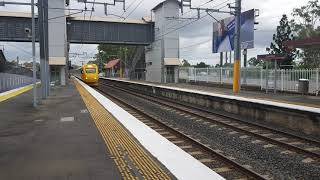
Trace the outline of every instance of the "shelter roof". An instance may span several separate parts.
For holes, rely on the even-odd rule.
[[[286,46],[292,49],[295,48],[305,48],[316,47],[320,47],[320,37],[310,37],[312,38],[308,38],[299,40],[293,40],[285,42],[285,46]]]
[[[114,59],[116,60],[112,60],[108,62],[105,66],[106,69],[108,69],[112,68],[117,65],[120,61],[120,59]]]
[[[180,60],[177,58],[164,58],[164,65],[169,66],[180,66],[181,64]]]

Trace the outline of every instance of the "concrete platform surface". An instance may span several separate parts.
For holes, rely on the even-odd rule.
[[[175,178],[179,179],[194,180],[192,179],[210,180],[214,179],[217,180],[221,180],[225,179],[185,151],[151,128],[123,109],[106,97],[94,89],[79,81],[79,83],[90,95],[85,95],[79,87],[80,94],[83,95],[84,99],[93,97],[111,114],[106,116],[106,120],[111,115],[116,118],[118,123],[125,127],[136,140],[140,142],[142,146],[170,171]],[[127,151],[129,156],[141,158],[141,155],[131,155],[129,149],[127,147],[127,143],[123,141],[122,143],[118,143],[117,147]],[[99,111],[99,106],[92,104],[95,101],[90,100],[88,106],[91,113],[90,107],[94,107],[95,111]],[[114,129],[109,135],[109,137],[116,136],[121,130]],[[110,126],[111,120],[107,121],[99,121],[106,127]],[[146,172],[144,175],[145,179],[155,179],[153,176],[146,176],[151,173]],[[150,164],[153,162],[146,163],[144,159],[148,158],[143,158],[139,164],[145,165]],[[163,176],[163,177],[156,175],[156,179],[164,179],[167,177]],[[95,115],[99,117],[104,115],[103,113]],[[137,150],[138,152],[139,148],[131,148]],[[118,138],[117,141],[121,140],[123,138]],[[96,114],[93,110],[92,115]],[[139,169],[143,169],[142,165]],[[99,124],[98,120],[96,124]],[[139,168],[139,165],[135,166]]]
[[[73,83],[66,87],[53,89],[51,96],[35,109],[32,106],[32,90],[7,100],[0,103],[0,179],[7,180],[35,180],[66,179],[70,180],[111,179],[121,179],[122,177],[113,160],[111,159],[105,143],[101,137],[87,109]]]

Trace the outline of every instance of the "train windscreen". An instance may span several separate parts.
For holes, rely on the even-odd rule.
[[[96,68],[86,68],[86,73],[96,73]]]

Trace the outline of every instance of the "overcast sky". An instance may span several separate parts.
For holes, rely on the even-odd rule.
[[[255,32],[255,48],[248,50],[248,56],[252,57],[257,55],[266,53],[265,48],[270,45],[271,40],[282,14],[287,14],[291,19],[291,13],[293,8],[297,8],[303,5],[307,4],[308,0],[242,0],[242,11],[253,9],[260,9],[260,16],[256,19],[260,24],[256,26],[257,30]],[[209,64],[214,64],[219,63],[219,55],[211,52],[212,27],[213,19],[208,16],[180,30],[180,47],[185,47],[196,44],[200,44],[199,45],[186,48],[180,50],[180,57],[187,59],[193,64],[203,61]],[[109,7],[110,13],[126,16],[130,14],[129,19],[141,19],[141,17],[150,15],[150,11],[154,6],[163,1],[164,0],[126,0],[127,11],[123,15],[122,4],[119,4],[114,7]],[[16,43],[0,42],[0,48],[4,48],[7,59],[11,60],[19,56],[21,61],[30,61],[31,55],[31,43]],[[97,51],[96,49],[97,45],[86,45],[72,44],[70,52],[73,53],[78,53],[87,52],[89,57],[93,57]],[[0,11],[23,12],[30,12],[29,7],[27,6],[6,6],[4,7],[0,7]],[[219,8],[227,4],[226,0],[214,0],[202,7],[209,8]],[[102,6],[96,5],[92,16],[104,16],[104,11]],[[84,3],[77,3],[77,0],[71,0],[71,8],[84,8]],[[196,7],[210,0],[192,0],[192,6]],[[79,64],[82,59],[88,60],[88,57],[74,57],[72,59],[73,63]],[[230,16],[225,14],[213,14],[217,19],[221,19]],[[184,15],[186,17],[194,16],[196,12],[192,12]],[[114,0],[96,0],[96,2],[111,2]],[[13,0],[16,2],[30,2],[30,0]],[[233,3],[235,0],[230,0],[228,3]],[[217,7],[217,5],[222,3],[226,2],[222,5]],[[86,13],[87,18],[91,13]],[[93,5],[87,5],[89,9]],[[185,12],[189,11],[186,7]],[[130,9],[128,7],[131,3]],[[189,20],[184,23],[190,22]]]

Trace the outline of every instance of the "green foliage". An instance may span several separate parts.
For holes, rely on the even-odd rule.
[[[198,68],[206,68],[211,66],[206,64],[207,63],[201,62],[199,63],[198,63],[193,67]]]
[[[271,42],[270,47],[265,49],[270,53],[268,54],[283,54],[287,56],[287,57],[285,60],[281,61],[281,65],[292,65],[293,63],[294,58],[296,57],[299,52],[295,50],[291,50],[287,48],[284,44],[284,42],[295,39],[294,38],[294,37],[287,15],[283,15],[279,23],[279,26],[277,26],[277,30],[276,34],[273,35],[273,42]]]
[[[264,66],[265,63],[261,60],[259,60],[255,57],[253,57],[249,59],[248,62],[249,66],[261,66],[259,67]]]
[[[294,31],[297,38],[298,39],[303,39],[315,37],[320,37],[320,27],[318,26],[320,18],[320,7],[319,0],[312,0],[308,2],[308,4],[299,8],[294,9],[292,15],[293,15],[295,19],[291,21],[291,25],[293,30]],[[303,51],[299,54],[299,58],[303,59],[301,60],[303,61],[299,63],[299,66],[307,68],[319,68],[319,66],[320,48],[318,47],[311,47],[306,48],[303,48]]]
[[[233,63],[226,63],[222,66],[225,67],[233,67]]]
[[[117,45],[105,44],[102,44],[98,45],[98,54],[96,54],[96,59],[95,63],[99,65],[99,70],[104,69],[104,64],[108,63],[110,60],[115,59],[121,59],[124,64],[129,64],[133,58],[137,49],[137,46],[123,45]]]
[[[185,67],[190,67],[191,65],[188,61],[184,59],[182,62],[182,66]]]

